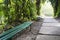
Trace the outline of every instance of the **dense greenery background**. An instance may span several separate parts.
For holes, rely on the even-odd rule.
[[[60,18],[60,0],[50,0],[54,9],[54,16]]]
[[[1,24],[0,27],[2,30],[3,28],[7,28],[5,26],[7,26],[8,25],[8,28],[10,28],[11,26],[9,27],[9,25],[14,25],[15,24],[15,25],[19,23],[22,23],[26,21],[36,20],[37,17],[37,14],[39,15],[40,13],[39,13],[39,10],[40,10],[40,2],[38,3],[38,1],[37,0],[0,0],[0,23]],[[39,0],[40,1],[40,0]],[[17,22],[17,23],[16,23]]]

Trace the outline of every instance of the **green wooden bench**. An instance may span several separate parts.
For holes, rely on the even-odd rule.
[[[10,39],[11,40],[12,37],[19,32],[20,32],[31,25],[33,22],[24,22],[23,24],[16,26],[16,27],[9,30],[1,34],[0,35],[0,40],[9,40]]]

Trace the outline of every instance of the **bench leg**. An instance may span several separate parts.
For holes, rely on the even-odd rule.
[[[31,30],[31,25],[25,29],[24,28],[24,32],[30,32]]]
[[[32,28],[32,27],[30,24],[30,32]]]

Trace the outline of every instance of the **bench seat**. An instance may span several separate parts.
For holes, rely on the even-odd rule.
[[[23,24],[19,25],[14,28],[7,31],[0,35],[0,40],[7,40],[11,38],[16,34],[19,32],[20,32],[31,25],[33,22],[24,22]]]

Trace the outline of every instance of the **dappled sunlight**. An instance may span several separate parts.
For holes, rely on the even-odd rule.
[[[42,8],[41,6],[41,10],[40,13],[41,11],[41,16],[45,18],[48,17],[53,17],[54,13],[53,6],[52,8],[51,2],[46,0],[46,1],[42,6],[41,4]]]

